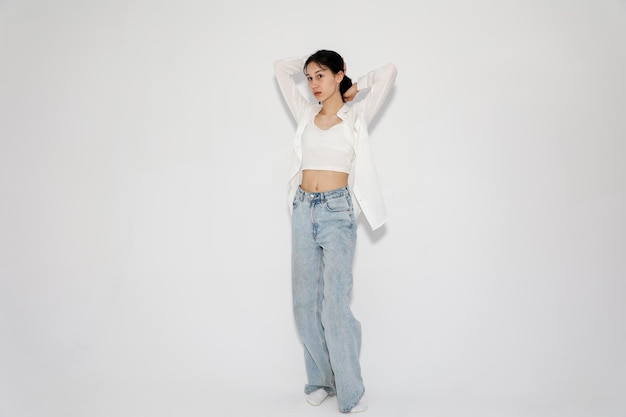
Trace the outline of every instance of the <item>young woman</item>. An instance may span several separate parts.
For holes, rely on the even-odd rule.
[[[318,405],[330,395],[336,395],[340,412],[365,412],[367,406],[359,359],[361,340],[361,327],[348,306],[352,282],[352,266],[356,240],[356,218],[362,212],[373,230],[385,223],[386,213],[372,156],[367,127],[385,100],[395,80],[397,71],[391,63],[361,77],[354,83],[345,75],[346,66],[341,56],[334,51],[320,50],[310,56],[276,61],[274,67],[277,80],[284,98],[298,125],[296,133],[290,170],[288,199],[292,218],[292,286],[295,321],[304,349],[307,378],[305,393],[310,404]],[[314,102],[310,102],[298,90],[294,76],[304,71]],[[362,90],[368,90],[363,100],[346,105]]]

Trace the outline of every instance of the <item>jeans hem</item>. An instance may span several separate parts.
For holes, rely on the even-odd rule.
[[[306,385],[304,391],[307,395],[318,390],[319,389],[324,389],[330,397],[331,396],[335,396],[336,392],[334,388],[325,386],[311,385]]]
[[[365,390],[363,390],[357,398],[356,401],[353,402],[349,408],[345,409],[340,409],[340,412],[343,413],[350,413],[350,412],[358,403],[363,397],[365,393]]]

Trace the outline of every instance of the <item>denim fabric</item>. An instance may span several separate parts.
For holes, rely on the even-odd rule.
[[[356,239],[356,223],[350,194],[348,186],[328,192],[314,193],[306,192],[299,188],[293,201],[292,224],[292,286],[295,321],[304,349],[305,363],[308,382],[304,389],[307,394],[323,387],[330,395],[337,395],[340,412],[349,412],[357,403],[364,393],[364,388],[359,360],[361,341],[361,326],[349,308],[352,285],[352,268]]]

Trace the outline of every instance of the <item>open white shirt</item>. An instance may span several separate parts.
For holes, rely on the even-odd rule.
[[[355,202],[355,217],[362,211],[372,230],[376,230],[387,221],[386,209],[372,153],[367,127],[386,99],[395,81],[397,70],[394,64],[388,64],[356,79],[358,91],[368,89],[366,96],[358,102],[345,104],[336,115],[341,118],[345,136],[350,140],[355,152],[348,180],[350,191]],[[311,102],[305,98],[297,87],[294,76],[303,72],[306,56],[275,61],[274,65],[275,75],[284,98],[293,116],[298,124],[294,140],[293,151],[289,169],[288,200],[290,212],[292,208],[292,202],[302,177],[302,134],[307,124],[314,119],[322,107],[317,103]]]

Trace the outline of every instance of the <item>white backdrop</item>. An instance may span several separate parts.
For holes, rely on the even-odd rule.
[[[615,0],[340,1],[294,2],[283,0],[226,2],[141,0],[82,1],[0,0],[0,417],[319,416],[338,414],[332,400],[316,409],[303,403],[304,363],[291,318],[286,173],[294,127],[273,79],[272,61],[328,47],[344,55],[352,78],[392,61],[399,69],[396,87],[371,131],[390,218],[383,230],[372,233],[360,222],[353,308],[364,329],[362,364],[371,406],[368,416],[516,417],[521,416],[622,417],[626,415],[626,27],[626,2]]]

